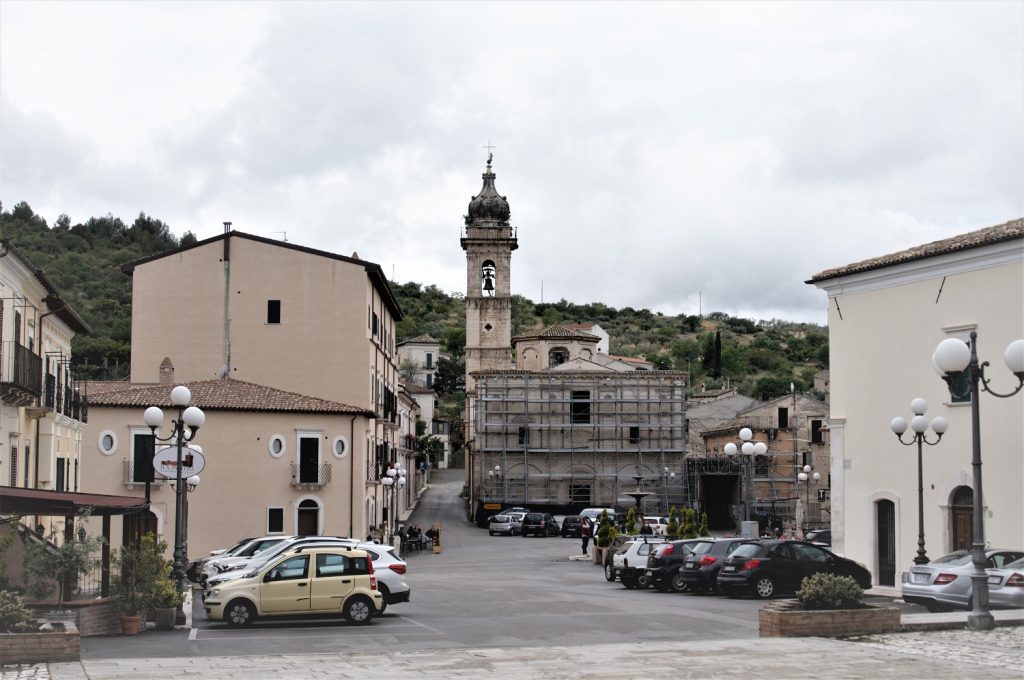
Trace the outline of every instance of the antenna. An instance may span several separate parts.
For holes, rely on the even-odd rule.
[[[282,236],[282,240],[286,243],[288,242],[287,235],[286,231],[273,231],[267,233],[272,234],[281,234]]]

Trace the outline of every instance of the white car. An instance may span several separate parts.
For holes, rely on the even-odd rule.
[[[200,579],[203,581],[230,568],[246,563],[252,556],[267,549],[276,544],[286,540],[292,540],[299,537],[278,535],[276,536],[266,536],[252,540],[242,548],[229,556],[212,558],[203,565]]]
[[[634,540],[627,541],[621,545],[612,558],[612,567],[615,574],[626,588],[633,589],[645,589],[651,585],[651,579],[646,570],[648,558],[653,548],[665,542],[664,538],[656,536],[642,536]]]
[[[662,536],[665,535],[669,519],[663,516],[644,516],[643,521],[644,525],[650,526],[654,534]]]

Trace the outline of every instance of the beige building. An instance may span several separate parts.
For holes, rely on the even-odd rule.
[[[51,281],[7,240],[0,243],[0,486],[57,491],[78,491],[81,479],[81,452],[86,411],[77,381],[71,370],[71,340],[78,333],[89,333],[89,328],[68,303],[62,298]],[[40,524],[49,525],[50,519],[40,516],[24,520],[34,527]]]
[[[821,272],[807,281],[827,292],[829,309],[831,405],[830,420],[833,546],[841,553],[868,564],[879,586],[896,588],[917,550],[917,448],[901,446],[888,425],[895,416],[911,417],[910,402],[919,397],[928,401],[927,418],[946,417],[950,426],[940,442],[924,451],[924,530],[927,555],[933,559],[971,543],[973,514],[972,433],[970,401],[956,398],[932,368],[932,354],[941,340],[966,337],[977,331],[979,360],[992,362],[984,371],[995,392],[1009,393],[1019,383],[1002,362],[1002,353],[1009,343],[1024,336],[1024,219],[1014,221]],[[1020,548],[1024,543],[1024,504],[1020,488],[1024,473],[1024,421],[1021,417],[1024,395],[1002,399],[982,392],[980,402],[985,541],[993,547]]]
[[[212,549],[227,547],[242,537],[281,534],[364,536],[369,524],[386,506],[384,496],[362,495],[368,458],[372,453],[365,433],[372,428],[373,411],[233,379],[178,381],[165,364],[164,382],[154,384],[88,383],[90,408],[89,435],[83,446],[83,486],[93,493],[145,497],[147,479],[153,480],[150,487],[150,527],[174,546],[175,496],[171,481],[153,472],[152,455],[170,444],[154,440],[142,417],[147,406],[159,406],[165,413],[165,424],[157,434],[167,438],[176,409],[170,404],[170,393],[175,384],[184,384],[192,392],[192,404],[200,407],[207,417],[192,443],[201,449],[206,465],[199,473],[200,485],[188,494],[188,540],[190,556],[205,555]],[[113,518],[112,536],[124,533],[120,518]]]
[[[428,335],[422,335],[396,344],[398,364],[401,371],[407,364],[411,370],[411,382],[432,389],[436,375],[438,362],[442,355],[440,348],[440,342]]]

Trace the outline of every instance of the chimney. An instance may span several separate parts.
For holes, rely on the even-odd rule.
[[[169,357],[166,357],[161,363],[159,369],[159,383],[162,385],[169,385],[174,383],[174,367]]]

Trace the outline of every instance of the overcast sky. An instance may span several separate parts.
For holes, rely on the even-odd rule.
[[[749,318],[826,322],[825,294],[803,282],[818,271],[1021,217],[1024,205],[1024,2],[542,3],[15,2],[0,0],[0,197],[6,210],[24,200],[51,223],[63,212],[76,222],[111,213],[130,223],[142,211],[200,239],[219,234],[226,219],[238,230],[375,261],[396,282],[414,281],[464,292],[465,262],[458,238],[469,199],[479,191],[488,142],[493,143],[497,190],[508,198],[521,247],[513,255],[512,291],[538,301],[602,302],[679,314],[718,311]]]

